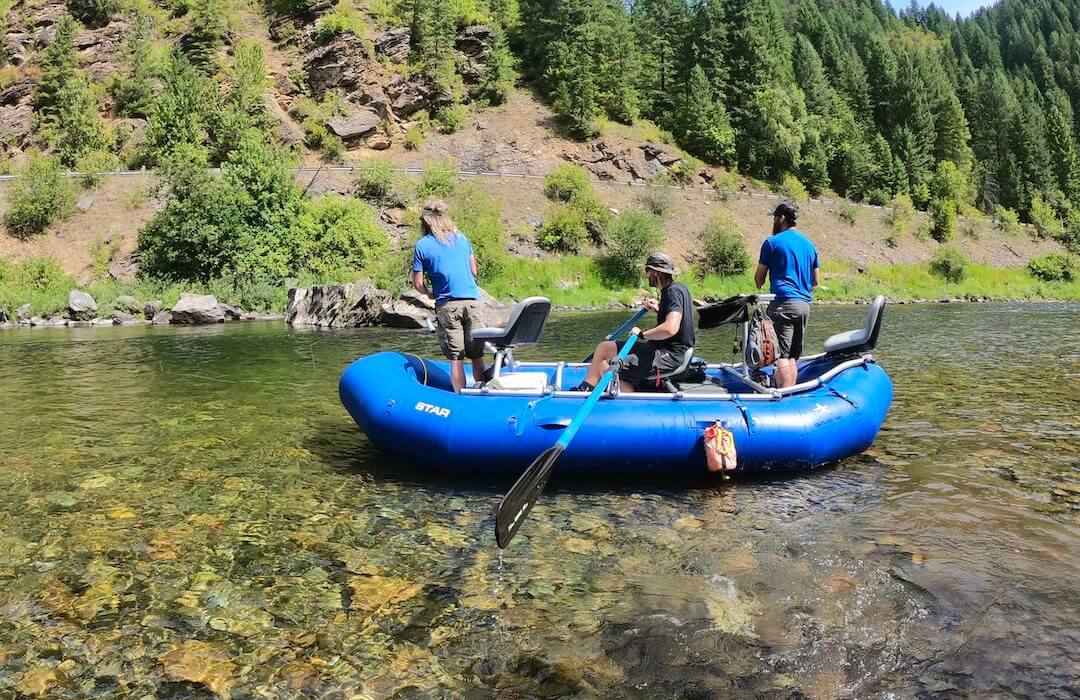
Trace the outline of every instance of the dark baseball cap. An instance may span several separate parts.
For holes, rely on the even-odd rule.
[[[771,216],[782,216],[790,222],[796,221],[798,214],[797,208],[792,203],[783,202],[774,209]]]

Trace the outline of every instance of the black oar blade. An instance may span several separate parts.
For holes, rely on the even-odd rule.
[[[496,543],[499,548],[506,548],[535,504],[540,494],[545,488],[556,462],[565,449],[561,445],[556,444],[538,456],[507,493],[499,504],[496,521]]]

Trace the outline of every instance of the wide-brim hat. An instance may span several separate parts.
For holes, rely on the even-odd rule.
[[[656,252],[649,255],[645,265],[646,269],[652,269],[658,272],[670,275],[674,275],[679,274],[672,257],[662,252]]]

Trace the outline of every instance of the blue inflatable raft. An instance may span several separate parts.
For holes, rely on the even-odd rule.
[[[866,450],[874,441],[892,400],[892,382],[870,353],[879,335],[884,298],[872,303],[866,328],[833,336],[825,343],[825,352],[800,360],[798,384],[784,389],[769,388],[771,370],[751,371],[746,364],[710,364],[691,382],[686,371],[669,378],[666,393],[619,393],[614,389],[598,403],[558,463],[560,474],[625,476],[629,474],[698,475],[706,473],[704,430],[717,423],[733,433],[740,473],[809,469],[831,464]],[[586,363],[512,361],[512,349],[523,344],[537,342],[551,304],[541,298],[520,303],[506,327],[473,334],[490,341],[495,351],[491,382],[454,394],[447,363],[396,352],[383,352],[359,359],[347,368],[340,380],[340,399],[358,425],[378,448],[431,468],[471,473],[498,472],[516,476],[558,438],[588,394],[568,391],[584,378]],[[765,297],[744,297],[748,308]]]

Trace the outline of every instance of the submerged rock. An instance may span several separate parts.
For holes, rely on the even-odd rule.
[[[79,321],[88,321],[95,318],[98,306],[93,297],[89,294],[80,290],[73,290],[69,292],[68,303],[69,318]]]
[[[225,311],[214,296],[208,295],[182,294],[179,300],[172,310],[172,324],[201,324],[220,323],[225,321]]]
[[[228,696],[233,674],[236,667],[227,652],[208,643],[196,640],[188,640],[159,656],[158,660],[161,664],[167,677],[175,681],[183,681],[201,684],[220,696]]]

